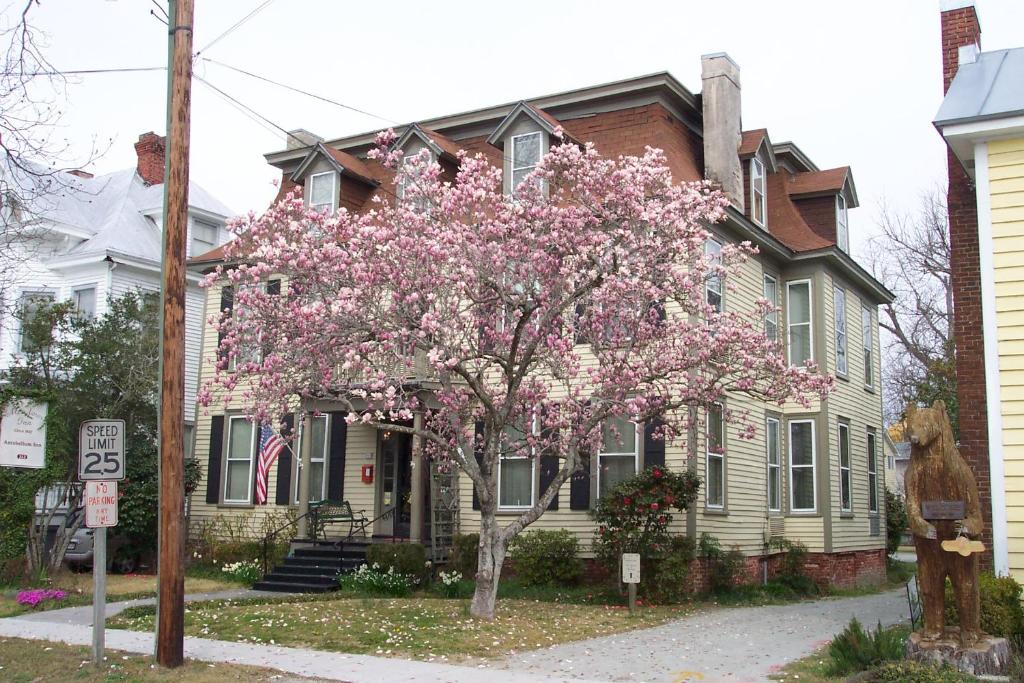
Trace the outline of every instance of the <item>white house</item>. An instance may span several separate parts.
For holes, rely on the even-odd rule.
[[[76,171],[54,178],[52,174],[29,182],[48,182],[53,191],[35,191],[31,207],[6,206],[7,218],[21,219],[21,227],[14,227],[13,263],[4,265],[4,286],[0,295],[8,300],[0,302],[0,373],[7,369],[24,349],[18,312],[29,315],[43,301],[72,301],[85,316],[104,315],[109,301],[131,291],[158,292],[160,288],[165,138],[151,132],[141,135],[135,144],[138,166],[98,176]],[[188,257],[198,255],[217,247],[228,238],[223,224],[233,212],[200,186],[189,183]],[[198,288],[199,275],[189,274],[186,302],[186,367],[185,390],[186,448],[191,449],[205,297]],[[7,165],[2,172],[16,172]]]

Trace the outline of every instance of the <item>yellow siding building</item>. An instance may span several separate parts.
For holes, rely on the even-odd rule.
[[[960,65],[934,123],[973,180],[976,187],[988,426],[992,532],[995,570],[1000,574],[1012,573],[1018,581],[1024,581],[1024,86],[1024,48],[979,53],[976,45],[960,49]]]

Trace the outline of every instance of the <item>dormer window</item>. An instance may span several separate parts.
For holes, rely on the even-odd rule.
[[[766,184],[764,165],[759,158],[755,157],[751,159],[750,176],[751,198],[751,219],[760,226],[765,227],[767,223]]]
[[[426,160],[419,159],[420,153],[403,156],[402,162],[403,174],[400,176],[396,193],[399,200],[406,201],[406,194],[412,186],[414,198],[411,202],[412,207],[419,211],[423,211],[428,206],[428,199],[416,190],[423,191],[419,185],[420,179],[426,169],[426,165],[433,161],[432,156]]]
[[[191,256],[195,257],[208,252],[217,246],[219,229],[216,224],[197,219],[193,219],[191,242]]]
[[[849,253],[849,248],[848,215],[846,198],[842,194],[836,195],[836,236],[837,246],[843,251]]]
[[[535,168],[540,162],[542,155],[543,138],[540,131],[512,136],[511,141],[511,171],[512,175],[511,186],[511,193],[514,197],[518,187]]]
[[[335,190],[336,185],[334,172],[329,171],[327,172],[317,173],[310,176],[309,208],[314,211],[322,213],[333,213],[336,205]]]

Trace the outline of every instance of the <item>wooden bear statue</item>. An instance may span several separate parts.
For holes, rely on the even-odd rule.
[[[917,552],[918,582],[923,604],[924,628],[922,635],[925,640],[936,640],[944,636],[945,624],[944,597],[946,576],[953,586],[960,626],[960,645],[966,648],[981,639],[977,554],[964,555],[943,550],[941,543],[958,537],[960,529],[965,536],[975,538],[981,534],[983,524],[976,481],[972,472],[957,450],[944,402],[936,401],[931,408],[918,408],[913,402],[906,409],[906,432],[911,444],[911,457],[905,476],[907,516]]]

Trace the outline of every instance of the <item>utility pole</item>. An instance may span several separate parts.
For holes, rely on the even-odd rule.
[[[184,460],[183,434],[184,420],[184,316],[186,285],[185,265],[188,199],[190,112],[194,0],[169,0],[169,26],[167,145],[164,190],[161,352],[160,367],[159,458],[158,599],[156,642],[156,659],[160,665],[173,668],[183,664],[184,582]]]

